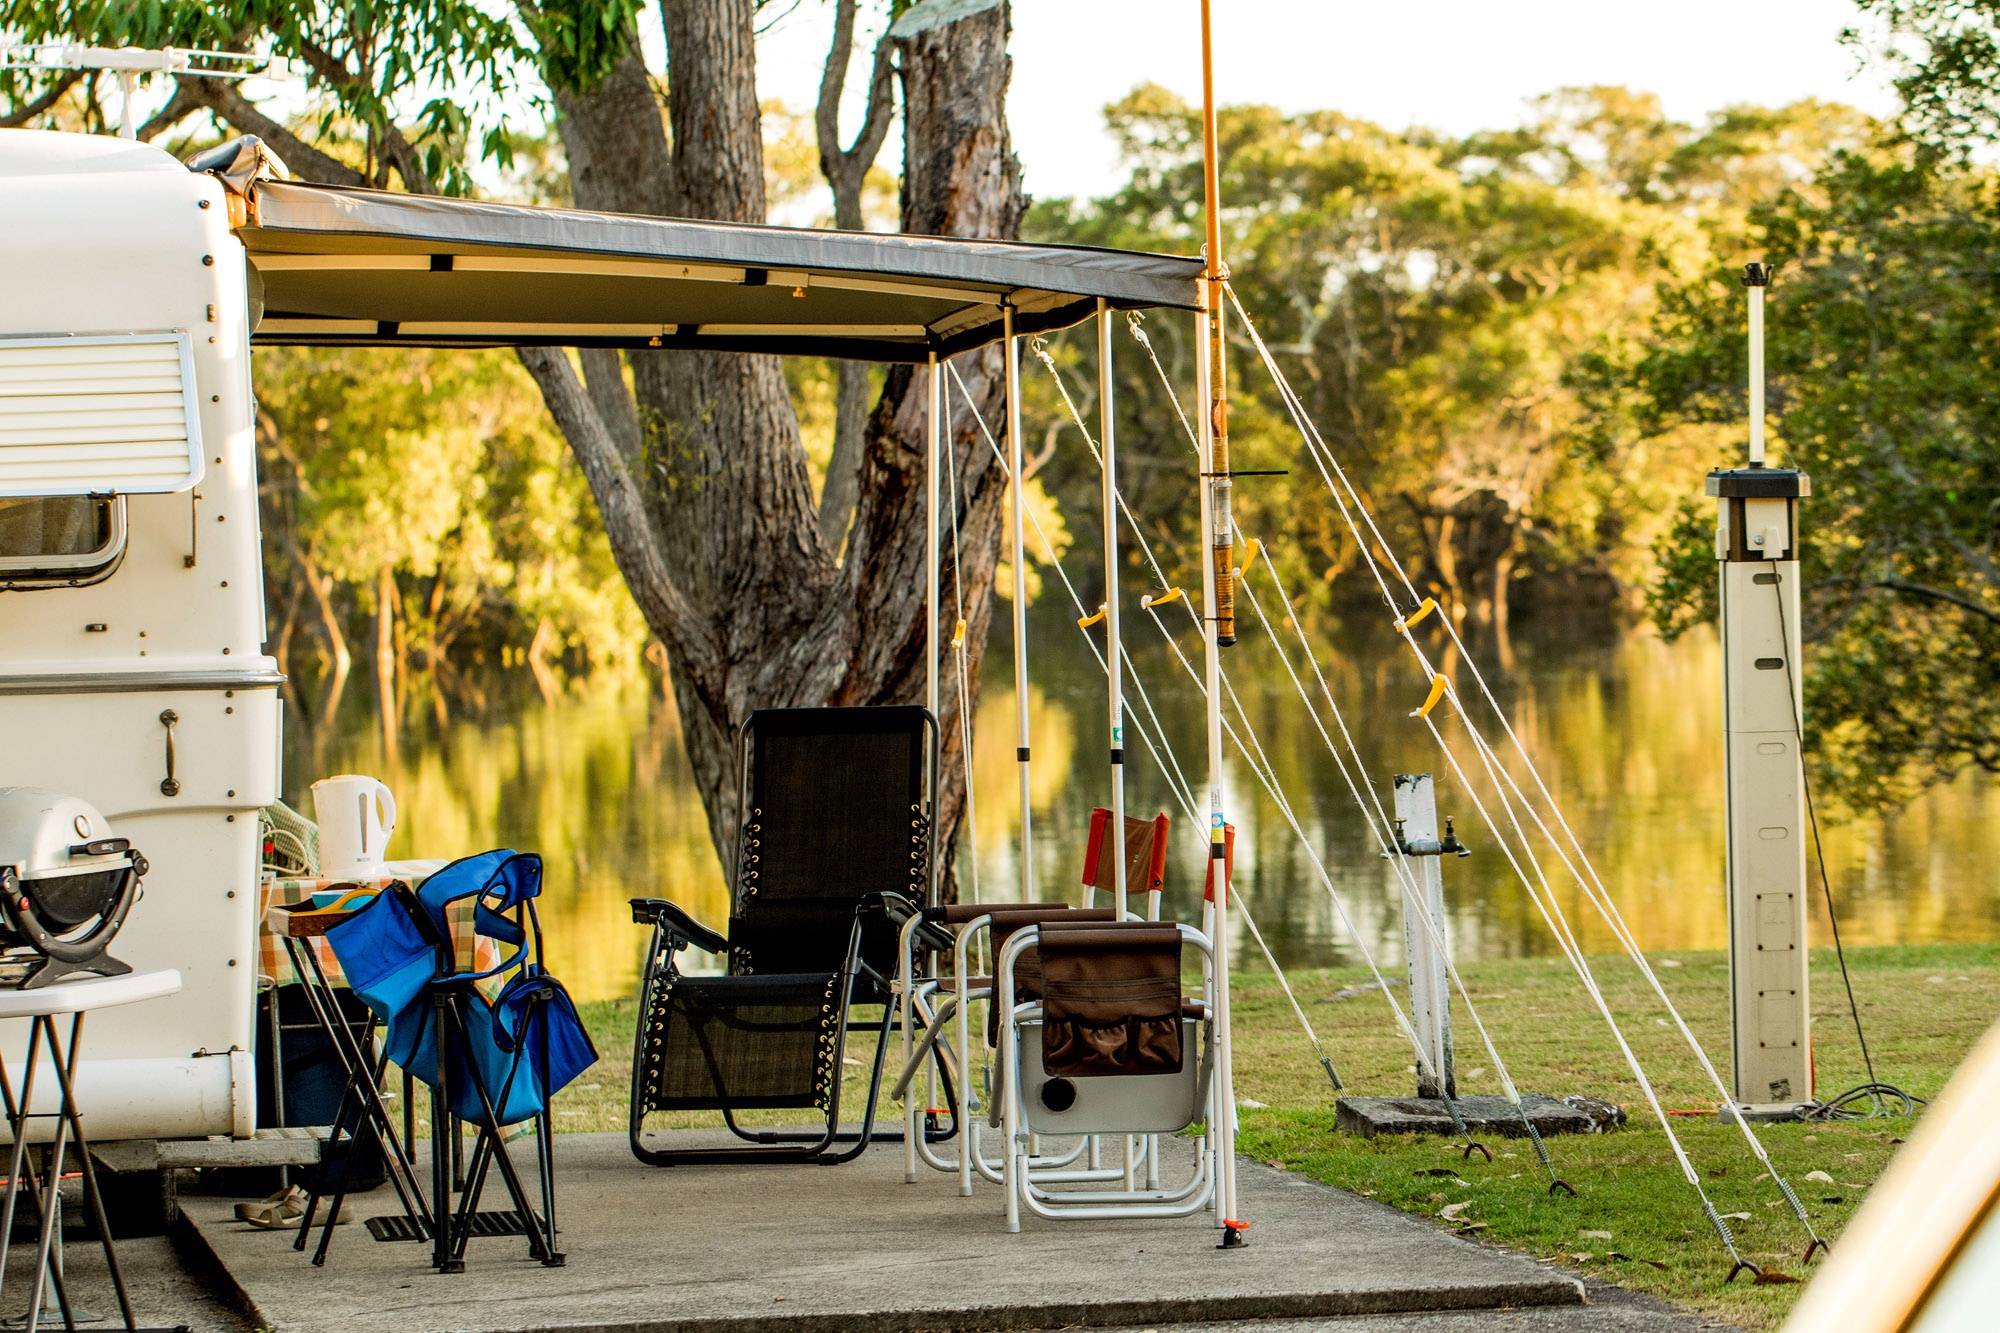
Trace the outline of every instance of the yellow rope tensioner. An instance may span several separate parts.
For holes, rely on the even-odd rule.
[[[1241,566],[1234,572],[1238,580],[1244,577],[1255,560],[1264,549],[1261,540],[1253,538],[1246,541],[1245,546],[1244,559]]]
[[[1413,717],[1427,718],[1446,693],[1448,686],[1447,677],[1442,673],[1436,673],[1433,678],[1427,698],[1421,707],[1409,715]]]
[[[964,646],[968,625],[964,619],[958,619],[952,638],[949,645],[954,651],[961,650]]]
[[[1149,595],[1141,596],[1141,608],[1152,609],[1164,605],[1170,604],[1180,599],[1185,595],[1183,589],[1176,587],[1156,597]]]
[[[1437,609],[1437,604],[1434,598],[1426,597],[1416,611],[1406,618],[1399,618],[1395,623],[1395,629],[1399,634],[1420,623]]]
[[[1102,603],[1096,612],[1078,619],[1077,623],[1080,629],[1086,629],[1104,620],[1108,614],[1108,604]]]

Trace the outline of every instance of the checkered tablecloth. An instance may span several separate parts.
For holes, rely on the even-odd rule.
[[[337,883],[351,883],[376,891],[398,878],[416,888],[446,861],[396,862],[393,873],[378,880],[341,881],[325,878],[272,878],[261,883],[259,906],[258,968],[260,980],[266,984],[289,985],[300,981],[291,964],[282,938],[270,932],[264,918],[271,906],[289,906],[308,900],[314,893],[334,887]],[[500,962],[499,947],[494,940],[476,935],[473,928],[474,900],[468,899],[451,906],[449,920],[460,970],[485,970]],[[322,936],[303,941],[316,954],[330,984],[337,987],[347,984],[336,957]]]

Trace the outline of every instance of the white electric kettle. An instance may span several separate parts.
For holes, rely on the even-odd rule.
[[[319,829],[321,876],[336,880],[362,880],[380,877],[387,844],[395,829],[397,817],[395,801],[389,789],[377,779],[362,775],[341,775],[317,781],[312,788]]]

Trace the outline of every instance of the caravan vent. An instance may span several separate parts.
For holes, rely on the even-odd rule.
[[[190,341],[182,332],[63,338],[0,338],[0,497],[168,493],[188,489],[201,478],[202,456]]]

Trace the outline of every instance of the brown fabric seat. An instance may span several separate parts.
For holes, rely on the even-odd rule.
[[[1049,921],[1041,923],[1040,938],[1044,1073],[1065,1077],[1179,1073],[1183,1068],[1182,1021],[1185,1009],[1180,983],[1182,941],[1177,925],[1134,921],[1095,923]]]
[[[1074,908],[1059,904],[1010,904],[988,908],[992,914],[991,937],[992,956],[998,962],[1014,933],[1027,926],[1055,923],[1107,925],[1115,923],[1116,913],[1114,908]],[[1033,1003],[1042,997],[1043,962],[1037,946],[1029,946],[1017,960],[1014,971],[1015,1004]],[[997,992],[988,1011],[988,1044],[998,1043],[999,1004]]]

